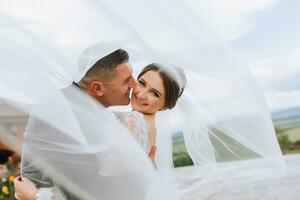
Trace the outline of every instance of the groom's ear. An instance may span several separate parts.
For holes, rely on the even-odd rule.
[[[89,92],[90,93],[94,96],[101,97],[104,95],[104,86],[102,82],[98,81],[93,81],[90,85],[89,90],[88,88]]]

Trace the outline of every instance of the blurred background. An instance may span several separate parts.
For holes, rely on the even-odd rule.
[[[249,70],[254,77],[257,83],[257,89],[261,91],[264,96],[271,115],[281,149],[283,154],[289,154],[300,153],[300,36],[300,1],[294,0],[290,0],[286,1],[282,0],[228,0],[224,1],[220,0],[201,0],[197,8],[197,12],[202,18],[220,38],[218,42],[223,43],[232,48],[238,57],[242,57]],[[11,148],[9,138],[6,141],[0,140],[0,200],[9,199],[13,199],[13,179],[18,173],[19,169],[20,155],[17,150]],[[11,127],[10,124],[17,124],[14,129],[21,143],[26,123],[26,116],[19,112],[3,106],[0,101],[0,118],[1,124],[7,124],[7,127]],[[173,135],[173,147],[174,151],[173,156],[175,167],[186,166],[193,164],[186,151],[181,131],[176,131]],[[7,116],[3,119],[1,116]]]
[[[203,19],[207,21],[214,31],[221,37],[221,41],[225,43],[237,53],[239,57],[243,57],[251,73],[257,82],[257,89],[263,93],[273,121],[274,126],[281,149],[284,154],[300,153],[300,36],[300,2],[296,0],[282,1],[284,0],[261,0],[259,1],[247,0],[240,1],[234,0],[221,1],[217,0],[199,2],[199,13]],[[175,166],[180,166],[191,165],[192,161],[187,154],[183,141],[182,135],[180,131],[175,133],[173,137],[174,151],[174,162]]]

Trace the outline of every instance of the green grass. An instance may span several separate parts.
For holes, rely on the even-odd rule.
[[[185,145],[183,140],[177,140],[173,142],[173,152],[176,153],[183,152],[187,152]]]
[[[299,140],[300,140],[300,119],[298,118],[294,118],[292,119],[288,119],[277,121],[274,122],[274,126],[281,130],[282,130],[283,133],[288,135],[289,136],[289,140],[294,143],[295,142]]]
[[[174,166],[177,167],[184,166],[193,165],[193,163],[188,153],[183,140],[174,140],[173,143],[173,156]],[[291,139],[291,142],[294,142],[300,139],[300,129],[298,125],[296,128],[292,128],[287,131],[288,130],[282,131],[285,133],[288,135],[289,135],[289,139]],[[288,154],[295,154],[300,153],[300,151],[299,149],[295,149],[293,150],[288,150]]]
[[[175,167],[186,166],[193,165],[193,163],[188,153],[187,152],[185,145],[183,140],[177,140],[173,142],[173,157],[174,165]]]
[[[300,140],[300,127],[292,129],[291,129],[287,131],[283,131],[289,136],[289,138],[292,142],[296,142],[296,141]]]
[[[300,149],[295,149],[294,150],[290,150],[289,149],[288,154],[295,154],[300,153]]]

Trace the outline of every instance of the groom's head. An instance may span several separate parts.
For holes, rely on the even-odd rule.
[[[132,69],[128,61],[129,59],[128,53],[121,49],[115,51],[97,61],[87,72],[83,78],[79,82],[80,87],[86,91],[90,95],[106,107],[117,105],[126,105],[130,103],[130,90],[137,84],[132,76]]]

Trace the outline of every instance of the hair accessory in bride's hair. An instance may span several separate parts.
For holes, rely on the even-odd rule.
[[[170,73],[171,71],[171,75],[172,75],[174,79],[177,83],[179,87],[179,94],[180,96],[186,86],[186,79],[185,74],[183,70],[183,69],[175,67],[170,67],[169,70]]]

